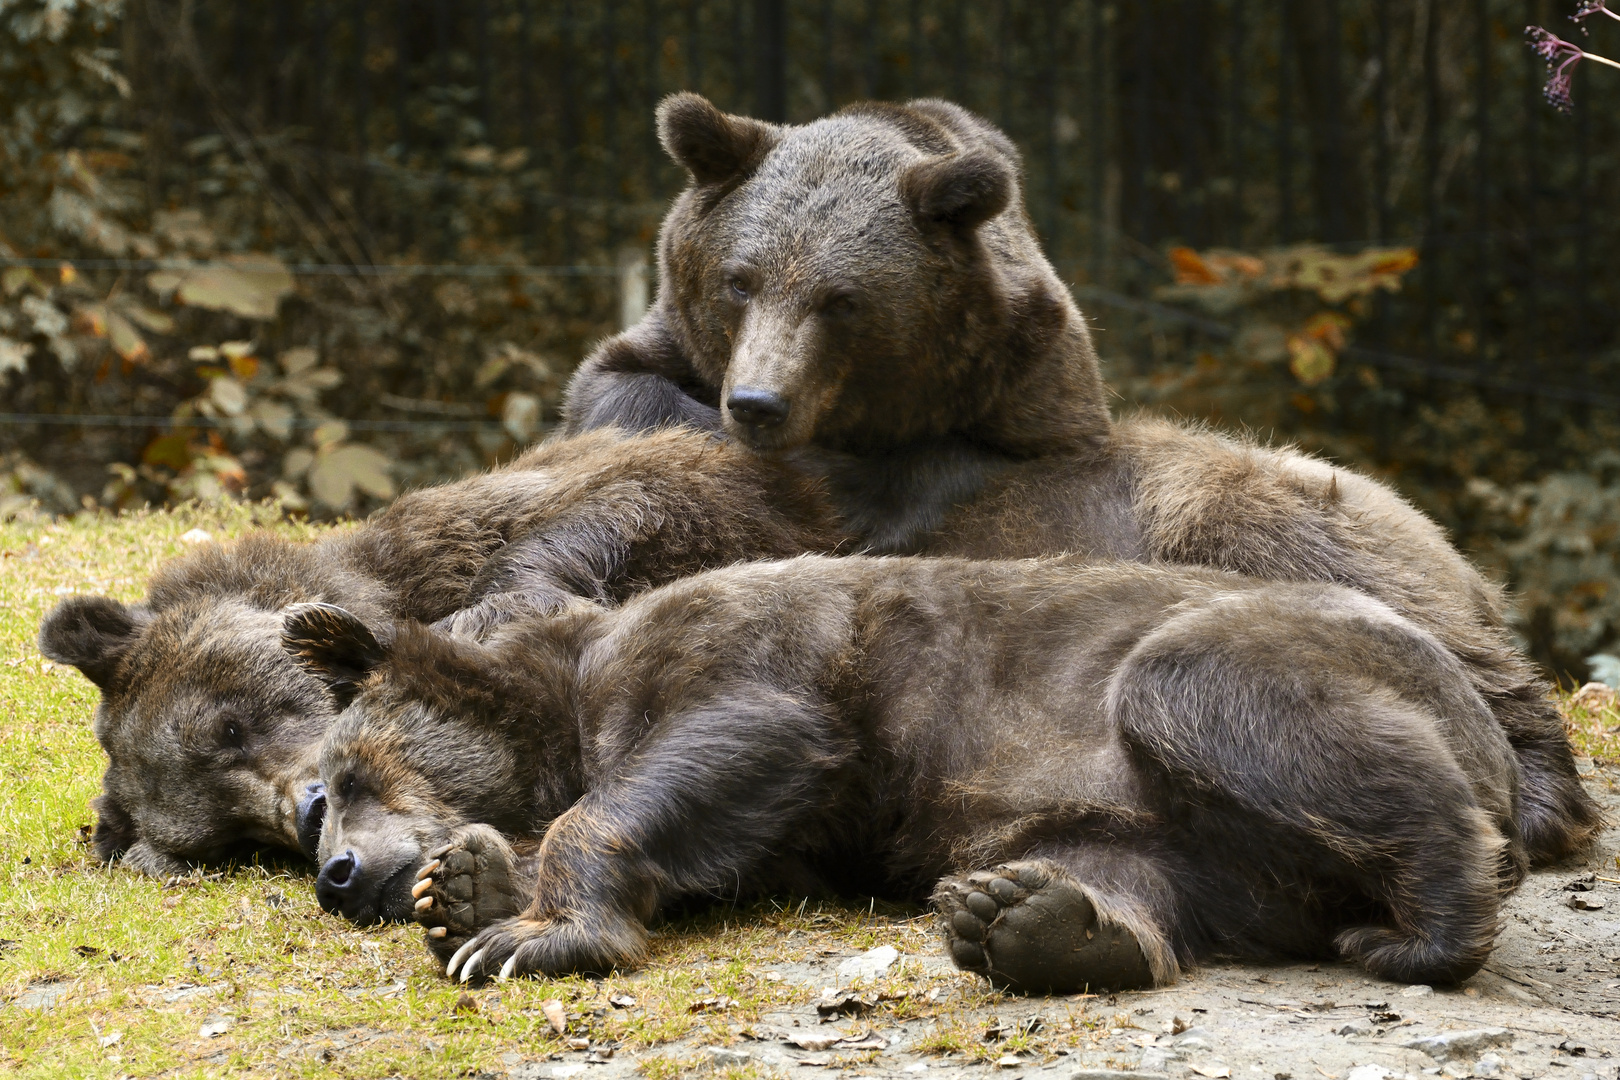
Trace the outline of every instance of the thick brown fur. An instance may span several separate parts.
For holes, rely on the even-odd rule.
[[[278,643],[282,610],[310,601],[340,604],[371,619],[443,620],[447,628],[476,637],[517,614],[551,611],[578,597],[615,602],[641,589],[731,561],[835,548],[840,538],[817,484],[709,436],[677,431],[629,438],[607,430],[542,444],[505,467],[456,483],[408,493],[362,526],[312,544],[294,544],[264,533],[229,544],[208,544],[160,569],[144,602],[128,606],[106,597],[76,597],[60,603],[41,627],[41,649],[48,657],[77,666],[103,691],[94,729],[109,758],[94,844],[96,854],[156,875],[179,872],[187,861],[216,860],[240,844],[312,850],[320,806],[315,780],[315,748],[338,704],[332,693],[292,664]]]
[[[351,679],[354,657],[386,643],[323,745],[320,770],[333,795],[321,840],[321,903],[360,921],[428,913],[434,947],[461,975],[611,970],[640,960],[650,918],[681,896],[774,892],[817,875],[830,886],[940,902],[956,960],[1014,987],[1056,990],[1174,980],[1182,965],[1211,957],[1354,957],[1383,978],[1451,982],[1475,972],[1491,950],[1500,899],[1524,871],[1515,819],[1517,763],[1458,660],[1431,635],[1363,594],[1333,585],[1265,583],[1219,572],[1114,563],[808,557],[715,570],[642,595],[615,610],[580,604],[548,619],[512,623],[481,645],[409,626],[385,633],[338,609],[289,613],[288,645],[320,678]],[[1047,952],[976,890],[987,868],[1013,862],[1008,904],[1055,897],[1085,911],[1129,956],[1036,969],[1017,957]],[[466,871],[446,871],[477,824],[539,846],[528,908],[477,926],[440,913],[475,896]],[[502,864],[496,880],[503,898],[516,867]]]
[[[1522,831],[1538,865],[1580,849],[1595,835],[1601,816],[1581,785],[1549,689],[1518,649],[1504,619],[1502,598],[1427,517],[1379,483],[1292,451],[1153,420],[1112,421],[1085,320],[1041,251],[1022,206],[1017,152],[995,127],[943,101],[858,105],[804,126],[778,126],[722,113],[697,96],[682,93],[659,108],[661,138],[693,180],[666,217],[660,237],[660,293],[644,322],[598,348],[568,387],[570,430],[613,424],[640,430],[678,423],[715,430],[826,479],[844,519],[870,551],[1003,558],[1077,552],[1233,569],[1271,579],[1346,583],[1388,603],[1432,632],[1461,658],[1517,752],[1523,775]]]

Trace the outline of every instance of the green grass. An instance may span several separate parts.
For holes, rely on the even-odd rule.
[[[93,862],[85,845],[104,760],[89,726],[98,691],[76,671],[42,660],[35,643],[39,621],[62,594],[94,591],[133,601],[156,566],[187,548],[181,537],[196,528],[224,540],[262,524],[299,539],[321,532],[258,507],[223,508],[0,525],[0,918],[0,1000],[0,1068],[24,1076],[218,1075],[244,1072],[291,1076],[448,1076],[491,1071],[569,1051],[544,1018],[541,1002],[558,998],[570,1013],[568,1037],[615,1043],[654,1080],[705,1068],[694,1046],[734,1042],[769,1010],[812,1003],[820,990],[766,977],[768,967],[887,943],[910,955],[935,952],[933,926],[914,911],[771,905],[744,911],[722,909],[668,926],[655,935],[650,963],[640,971],[606,980],[522,980],[470,992],[443,979],[410,926],[360,930],[318,912],[308,871],[287,863],[248,866],[168,885]],[[990,1053],[968,1012],[999,1001],[981,982],[965,976],[928,977],[902,968],[876,985],[890,997],[860,1023],[935,1016],[956,1035],[940,1041],[972,1060]],[[1030,1051],[1087,1038],[1088,1026],[1069,1022],[1030,1041]],[[51,1009],[23,1009],[18,997],[59,994]],[[737,1002],[719,1013],[693,1005],[722,995]],[[620,993],[637,999],[630,1009],[609,1004]],[[204,1025],[222,1021],[229,1029],[206,1037]],[[739,1080],[763,1072],[729,1067]]]

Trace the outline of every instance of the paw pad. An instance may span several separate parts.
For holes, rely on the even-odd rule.
[[[1087,891],[1061,871],[1034,862],[1013,863],[941,883],[935,895],[948,951],[958,967],[984,975],[997,985],[1032,993],[1068,993],[1088,988],[1117,990],[1152,985],[1153,979],[1139,941],[1124,927],[1102,924]]]

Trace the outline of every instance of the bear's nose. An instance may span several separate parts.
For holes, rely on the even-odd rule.
[[[732,417],[740,423],[760,427],[778,426],[787,418],[790,408],[789,402],[773,391],[750,387],[736,387],[728,396],[726,406]]]
[[[352,849],[330,859],[322,868],[316,882],[316,894],[318,902],[323,910],[336,914],[341,913],[346,901],[352,901],[358,893],[361,879],[361,864]]]
[[[301,850],[313,861],[317,856],[317,848],[326,810],[326,794],[324,782],[317,781],[309,783],[295,806],[295,829]]]

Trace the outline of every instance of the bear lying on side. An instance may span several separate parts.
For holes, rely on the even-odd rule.
[[[418,916],[453,977],[610,970],[639,962],[654,914],[680,896],[800,890],[817,877],[831,887],[920,900],[932,891],[955,962],[1025,992],[1059,992],[1171,982],[1185,964],[1209,957],[1354,957],[1379,976],[1407,982],[1454,982],[1477,971],[1493,946],[1499,903],[1514,877],[1515,760],[1460,663],[1430,634],[1363,594],[1331,585],[1262,583],[1224,573],[1123,564],[810,557],[720,569],[643,594],[615,609],[579,603],[552,617],[510,624],[482,645],[413,625],[385,626],[325,604],[289,610],[282,643],[348,703],[323,743],[319,767],[329,792],[317,892],[323,905],[359,921]],[[525,866],[501,836],[540,841]]]
[[[78,667],[103,693],[93,724],[109,760],[93,845],[96,854],[158,877],[184,872],[187,863],[219,861],[237,846],[257,845],[313,852],[325,801],[316,781],[316,751],[335,709],[326,688],[293,665],[278,644],[282,608],[310,600],[341,604],[372,619],[440,620],[461,633],[479,633],[517,613],[553,610],[576,596],[615,601],[639,589],[741,559],[834,550],[840,537],[817,485],[705,435],[679,431],[632,438],[607,430],[542,444],[505,467],[458,482],[405,494],[363,526],[307,545],[255,534],[229,545],[209,544],[167,565],[154,576],[146,601],[132,605],[98,596],[64,599],[41,625],[40,646],[46,657]]]
[[[959,107],[938,100],[855,105],[809,124],[783,126],[723,113],[698,95],[667,97],[658,109],[659,138],[692,180],[665,218],[659,237],[659,293],[646,319],[589,356],[567,388],[569,430],[608,424],[638,430],[679,423],[720,431],[764,454],[788,457],[828,481],[840,514],[870,551],[1015,559],[1064,553],[1207,566],[1274,580],[1333,582],[1362,590],[1434,634],[1459,657],[1519,756],[1524,787],[1519,824],[1534,862],[1546,863],[1584,846],[1601,817],[1582,786],[1550,690],[1518,649],[1506,625],[1501,592],[1481,577],[1434,523],[1380,483],[1283,448],[1266,448],[1190,426],[1136,418],[1113,422],[1086,321],[1044,254],[1022,204],[1019,152],[1000,130]]]

